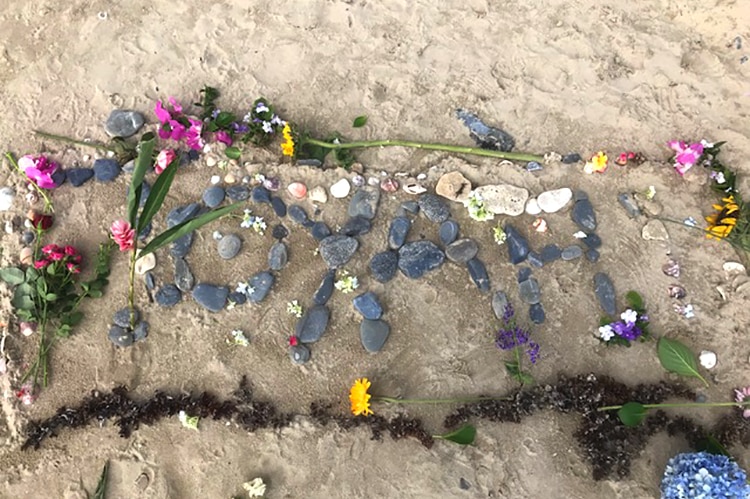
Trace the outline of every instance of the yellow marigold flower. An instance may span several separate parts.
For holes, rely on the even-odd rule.
[[[606,171],[607,167],[608,159],[607,155],[604,152],[600,151],[593,156],[589,162],[587,162],[584,168],[584,171],[589,174],[594,173],[602,173]]]
[[[295,146],[290,125],[288,123],[283,126],[282,133],[285,141],[281,144],[282,152],[283,156],[294,156]]]
[[[717,212],[705,218],[709,225],[707,229],[706,237],[713,239],[721,239],[726,238],[737,224],[740,207],[734,200],[733,195],[722,199],[724,205],[715,204],[712,206]]]
[[[371,385],[371,382],[366,378],[356,379],[350,390],[349,398],[351,403],[351,410],[354,416],[364,415],[366,416],[373,414],[369,402],[371,395],[367,392]]]

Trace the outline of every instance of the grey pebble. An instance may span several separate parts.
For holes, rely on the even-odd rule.
[[[350,217],[337,233],[347,236],[356,236],[363,235],[369,232],[371,228],[371,221],[361,216],[354,217]]]
[[[316,241],[321,241],[327,237],[331,235],[331,231],[329,227],[325,223],[321,221],[316,221],[313,225],[310,230],[311,230],[311,234]]]
[[[338,235],[333,235],[327,237],[321,241],[319,247],[321,256],[329,268],[337,268],[346,264],[352,257],[360,245],[357,240],[348,236]]]
[[[249,293],[248,300],[252,303],[259,303],[265,299],[269,293],[275,281],[274,275],[267,271],[263,271],[252,276],[249,280],[249,286],[253,288],[253,291]]]
[[[229,292],[228,288],[224,286],[220,286],[204,283],[198,283],[192,291],[193,298],[199,305],[212,312],[219,312],[225,307]]]
[[[319,340],[325,332],[330,316],[330,310],[325,306],[317,305],[308,309],[296,324],[295,333],[301,342],[306,343],[313,343]]]
[[[186,293],[191,291],[195,283],[195,280],[187,262],[182,258],[174,258],[174,283],[179,290]]]
[[[303,207],[297,204],[294,204],[288,207],[287,212],[288,216],[296,223],[303,226],[307,226],[310,222],[309,216]]]
[[[109,329],[108,336],[109,340],[114,344],[119,347],[128,347],[132,345],[134,341],[134,337],[133,332],[116,325],[114,325]]]
[[[481,292],[487,292],[490,288],[490,283],[488,274],[485,266],[483,262],[477,258],[473,258],[466,263],[472,280]]]
[[[325,305],[332,296],[334,291],[336,271],[335,269],[330,269],[323,278],[313,297],[313,303],[316,305]]]
[[[502,319],[504,315],[507,306],[509,302],[508,298],[505,292],[501,291],[497,291],[493,294],[492,303],[491,301],[493,311],[497,319]]]
[[[576,153],[570,153],[565,155],[564,155],[561,160],[562,163],[567,164],[572,164],[577,163],[582,161],[582,158],[580,154]]]
[[[304,345],[299,344],[289,348],[289,356],[292,362],[297,365],[302,365],[309,361],[311,357],[311,353],[309,348]]]
[[[270,269],[276,271],[280,270],[287,264],[288,258],[287,246],[282,242],[279,241],[273,244],[269,251],[268,257],[268,261]]]
[[[522,282],[529,279],[532,275],[532,269],[528,267],[522,267],[518,269],[517,280],[518,283]]]
[[[113,323],[118,326],[128,329],[130,328],[130,309],[127,307],[116,311],[113,317]],[[134,308],[134,322],[138,322],[140,319],[140,314],[138,310]]]
[[[427,219],[434,223],[441,223],[447,220],[450,216],[450,210],[447,204],[438,196],[430,193],[423,193],[418,199],[418,203],[421,213],[425,215]]]
[[[354,307],[365,319],[374,320],[380,319],[383,313],[383,310],[376,295],[370,290],[355,297],[352,301]]]
[[[281,224],[277,224],[272,230],[272,237],[275,239],[279,240],[283,239],[288,236],[289,233],[287,228],[283,225]]]
[[[225,192],[223,188],[218,186],[210,186],[203,191],[202,199],[205,205],[210,208],[214,208],[220,205],[224,200],[225,196]]]
[[[641,212],[632,194],[630,193],[621,193],[616,197],[619,203],[625,210],[627,214],[630,218],[635,218],[641,215]]]
[[[242,245],[242,240],[235,234],[224,235],[218,242],[217,249],[219,257],[225,260],[229,260],[235,257],[240,252]]]
[[[566,261],[573,260],[579,258],[583,255],[583,251],[581,247],[577,245],[572,245],[563,249],[561,254],[561,258]]]
[[[593,249],[597,249],[602,246],[602,241],[600,237],[595,233],[590,233],[586,237],[582,239],[585,245],[589,248]]]
[[[36,237],[35,233],[31,231],[24,231],[21,237],[21,241],[23,245],[31,245],[34,241]]]
[[[519,283],[519,296],[521,300],[528,304],[532,305],[540,302],[541,296],[541,291],[538,283],[536,279],[531,278]]]
[[[261,186],[256,186],[258,187],[253,188],[251,192],[251,197],[253,202],[260,203],[271,203],[271,196],[270,192],[265,187]]]
[[[614,286],[609,276],[602,272],[600,272],[594,275],[594,291],[600,305],[604,312],[610,316],[614,317],[617,311],[616,304],[616,296]]]
[[[561,258],[562,256],[562,249],[555,244],[551,244],[546,246],[541,250],[540,254],[541,260],[545,263],[550,263]]]
[[[182,299],[182,294],[178,288],[173,284],[166,284],[157,291],[155,295],[155,301],[161,306],[167,308],[174,306]]]
[[[144,118],[142,114],[136,111],[128,110],[122,110],[116,109],[111,112],[105,124],[105,132],[112,137],[117,137],[126,138],[131,136],[138,132],[144,123]]]
[[[186,256],[189,252],[192,246],[194,234],[194,231],[184,235],[177,239],[171,244],[170,249],[170,255],[176,258],[181,258]]]
[[[585,231],[589,231],[590,232],[595,230],[597,226],[597,221],[593,206],[588,199],[582,199],[577,201],[576,201],[571,212],[571,218],[577,225]]]
[[[391,249],[398,250],[405,242],[411,227],[411,221],[405,217],[396,217],[391,222],[388,235],[388,244]]]
[[[540,254],[534,251],[530,251],[527,257],[528,263],[533,267],[537,268],[541,268],[544,266],[544,262]]]
[[[529,317],[531,321],[535,324],[542,324],[545,322],[546,316],[544,309],[541,303],[538,303],[530,305],[529,310]]]
[[[419,205],[416,201],[410,200],[411,201],[406,201],[402,203],[401,203],[400,207],[404,209],[405,211],[410,213],[413,214],[417,214],[419,211]]]
[[[287,215],[288,211],[286,204],[281,198],[277,197],[273,197],[271,200],[271,204],[275,214],[279,217],[284,217]]]
[[[90,168],[74,168],[66,170],[66,175],[68,180],[74,187],[78,187],[82,185],[94,177],[94,170]]]
[[[149,291],[153,291],[155,289],[156,285],[155,279],[153,273],[149,271],[145,274],[144,278],[146,286]]]
[[[115,180],[119,175],[121,170],[119,165],[116,160],[105,158],[95,159],[93,167],[95,177],[97,181],[104,182],[110,182]]]
[[[518,264],[524,261],[527,257],[530,251],[529,245],[526,239],[510,224],[506,224],[505,228],[506,238],[505,246],[507,246],[509,255],[510,262],[513,264]]]
[[[360,329],[360,336],[361,342],[366,351],[373,353],[379,352],[385,344],[390,334],[390,328],[389,324],[382,320],[372,320],[364,319],[361,324]]]
[[[427,272],[438,268],[444,263],[445,255],[441,249],[431,241],[425,240],[407,243],[398,250],[398,267],[405,276],[412,279],[417,279],[423,276]]]
[[[598,261],[600,257],[600,252],[596,249],[589,249],[585,254],[586,257],[590,262],[594,263]]]
[[[447,258],[453,262],[462,264],[467,262],[476,256],[478,253],[479,248],[477,243],[472,239],[467,238],[458,240],[448,245],[445,251]]]
[[[448,219],[442,223],[439,229],[439,237],[443,245],[448,245],[452,243],[457,239],[459,232],[459,225],[456,221]]]
[[[374,255],[370,261],[369,266],[374,278],[379,282],[384,283],[389,281],[395,277],[398,266],[398,253],[392,250],[388,250]]]
[[[363,187],[357,190],[352,197],[348,209],[348,214],[350,217],[361,216],[370,220],[374,218],[376,213],[380,197],[380,188]]]
[[[146,339],[148,335],[149,329],[149,323],[145,321],[140,321],[135,327],[133,331],[133,337],[135,342],[141,341]]]
[[[247,200],[250,196],[250,192],[249,188],[243,185],[235,185],[226,189],[226,194],[229,199],[236,202],[239,201],[243,201]]]
[[[171,228],[196,216],[199,212],[201,208],[200,204],[196,203],[189,203],[191,204],[176,207],[169,212],[167,216],[167,227]]]

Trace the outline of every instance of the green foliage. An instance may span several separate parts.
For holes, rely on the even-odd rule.
[[[460,445],[470,445],[474,442],[476,434],[476,428],[471,425],[465,425],[454,431],[441,435],[435,435],[432,437],[436,438],[451,441]]]
[[[711,435],[707,435],[706,437],[698,441],[695,446],[697,451],[701,452],[707,452],[711,454],[719,455],[723,455],[731,458],[732,457],[727,450],[716,438]]]
[[[242,203],[238,202],[227,206],[213,210],[198,217],[188,220],[169,229],[158,235],[141,250],[140,257],[144,256],[155,251],[181,237],[205,225],[210,222],[228,214],[233,211],[239,208]]]
[[[147,132],[141,139],[139,146],[139,152],[136,161],[127,198],[128,212],[128,221],[132,227],[136,227],[137,210],[139,206],[143,180],[148,170],[153,165],[153,155],[156,138],[152,132]]]
[[[365,115],[360,115],[353,120],[353,128],[359,128],[365,126],[369,118]]]
[[[694,377],[699,379],[708,387],[708,383],[698,371],[698,365],[694,353],[685,345],[677,340],[663,337],[658,341],[657,350],[658,357],[663,368],[668,371],[686,377]]]
[[[103,469],[98,482],[97,487],[94,493],[93,499],[106,499],[106,492],[108,480],[108,476],[109,462],[106,462]],[[88,493],[87,496],[88,499]]]
[[[233,147],[228,147],[225,149],[225,153],[228,158],[231,159],[235,160],[239,160],[241,156],[241,152],[239,148],[237,147],[231,146]]]
[[[517,381],[522,385],[530,385],[534,384],[534,379],[532,375],[525,371],[521,369],[518,362],[514,361],[506,361],[505,365],[507,372]]]
[[[626,302],[630,308],[639,312],[645,311],[643,299],[639,293],[631,290],[625,296]]]
[[[215,103],[219,96],[219,91],[215,88],[206,85],[200,92],[201,96],[200,102],[193,104],[202,108],[202,110],[199,117],[203,120],[210,117],[216,108]]]
[[[644,419],[647,413],[647,409],[641,403],[635,402],[628,402],[619,409],[617,414],[622,423],[630,427],[635,427]]]
[[[179,166],[180,160],[178,155],[157,178],[142,209],[140,217],[138,217],[138,222],[136,232],[137,235],[150,223],[163,204],[164,200],[170,189]]]

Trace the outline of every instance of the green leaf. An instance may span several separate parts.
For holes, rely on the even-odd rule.
[[[471,425],[464,425],[464,426],[454,431],[441,435],[435,435],[434,438],[437,438],[451,441],[460,445],[469,445],[474,442],[476,434],[476,428]]]
[[[709,385],[698,371],[697,361],[693,352],[685,345],[677,340],[663,337],[658,340],[657,351],[660,362],[663,368],[668,371],[682,376],[699,378],[707,388]]]
[[[58,297],[56,294],[52,293],[49,293],[45,295],[45,300],[48,302],[52,302],[56,301]]]
[[[723,455],[731,458],[731,456],[723,445],[716,438],[711,435],[707,435],[706,437],[700,440],[696,444],[696,450],[700,452],[707,452],[711,454],[719,455]]]
[[[100,290],[98,290],[92,289],[88,291],[88,296],[95,298],[100,298],[103,296],[103,292]]]
[[[528,373],[520,369],[518,363],[514,361],[505,362],[505,367],[508,372],[515,380],[524,385],[529,385],[534,383],[534,378]]]
[[[513,361],[514,362],[508,361],[505,364],[506,369],[509,374],[514,377],[518,376],[519,372],[519,367],[517,362]]]
[[[69,337],[71,333],[71,328],[72,327],[66,324],[62,324],[56,329],[56,334],[58,337],[65,338]]]
[[[241,156],[241,152],[239,148],[234,146],[230,147],[225,148],[225,153],[228,158],[235,160],[239,160]]]
[[[193,219],[188,220],[174,227],[163,232],[157,236],[142,249],[140,253],[140,257],[146,256],[147,254],[151,253],[181,237],[235,210],[241,206],[241,201],[227,206],[211,211]]]
[[[136,234],[140,234],[143,229],[148,225],[161,207],[175,177],[181,159],[178,155],[157,178],[145,203],[138,219],[138,225],[136,230]]]
[[[223,129],[229,128],[231,124],[235,121],[235,117],[233,113],[223,111],[219,112],[217,116],[212,122],[216,124],[218,128]]]
[[[629,291],[625,297],[627,303],[628,303],[629,307],[637,311],[644,310],[644,303],[642,298],[640,294],[635,291]]]
[[[18,285],[22,283],[26,280],[24,272],[21,269],[13,267],[6,268],[0,269],[0,279],[11,285]]]
[[[62,318],[62,323],[72,327],[78,325],[84,317],[84,313],[77,311],[69,314]]]
[[[108,474],[109,462],[107,461],[103,469],[96,489],[94,493],[93,499],[106,499],[106,491],[108,479]]]
[[[11,301],[14,308],[21,310],[30,310],[34,309],[35,305],[34,301],[29,295],[25,294],[20,294],[16,293]]]
[[[353,128],[358,128],[362,127],[367,123],[368,119],[369,118],[365,115],[361,115],[357,117],[356,117],[353,122]]]
[[[155,135],[151,132],[147,132],[142,137],[139,144],[140,148],[136,161],[127,198],[127,203],[128,207],[127,211],[129,219],[128,220],[132,227],[135,227],[138,207],[139,206],[141,190],[144,177],[153,162],[153,153],[155,145]]]
[[[617,413],[619,418],[624,425],[631,427],[635,427],[645,418],[647,411],[643,405],[637,402],[628,402],[619,409]]]
[[[28,282],[34,281],[35,279],[39,277],[39,272],[32,266],[31,266],[26,269],[25,274],[25,280]]]

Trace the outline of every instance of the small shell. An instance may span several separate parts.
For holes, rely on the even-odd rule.
[[[385,178],[380,183],[380,188],[384,191],[390,193],[396,192],[399,187],[399,183],[395,179],[389,178]]]
[[[699,357],[699,361],[702,366],[707,369],[711,369],[716,366],[717,362],[717,355],[713,352],[704,350],[700,353]]]
[[[137,259],[135,265],[135,272],[139,275],[143,275],[147,272],[155,268],[156,264],[156,259],[154,253],[150,253]]]
[[[424,173],[421,173],[417,175],[417,180],[425,180],[427,177],[428,176]]]
[[[662,267],[662,270],[665,275],[676,278],[680,276],[680,266],[678,262],[673,259],[669,259]]]
[[[210,182],[212,185],[216,185],[220,183],[221,181],[221,177],[218,175],[213,175],[210,180]]]
[[[228,184],[233,184],[236,182],[236,178],[233,174],[229,173],[224,178],[224,182]]]
[[[302,199],[306,196],[307,192],[307,188],[304,183],[298,182],[293,182],[286,188],[292,196],[297,199]]]
[[[32,248],[26,247],[21,250],[20,255],[20,263],[24,265],[31,265],[33,261],[33,252]]]
[[[727,299],[727,290],[725,286],[721,285],[716,287],[717,292],[719,293],[723,301],[726,301]]]
[[[403,190],[409,194],[416,195],[421,194],[427,191],[427,189],[418,183],[416,179],[410,178],[404,183]]]
[[[668,288],[668,294],[671,298],[680,299],[684,298],[687,294],[685,289],[681,286],[677,285],[670,285]]]
[[[209,167],[215,167],[218,162],[216,158],[212,156],[207,156],[206,159],[206,165]]]
[[[723,269],[728,275],[745,274],[747,273],[746,269],[744,265],[738,262],[729,261],[723,264]]]
[[[365,178],[361,175],[355,175],[352,179],[352,184],[356,187],[360,187],[364,186],[366,182]]]
[[[263,186],[268,190],[272,192],[278,191],[281,187],[281,180],[277,177],[268,177],[263,180]]]
[[[348,196],[351,190],[351,186],[346,178],[342,178],[330,186],[329,190],[332,196],[338,199],[342,199]],[[362,177],[357,175],[355,179],[359,178],[364,180]],[[354,184],[360,186],[364,184]]]
[[[535,230],[536,231],[540,233],[544,233],[546,232],[548,228],[547,223],[543,218],[536,218],[534,222],[533,221],[532,226]]]
[[[380,183],[380,179],[377,177],[368,177],[367,181],[368,185],[373,186],[378,186]]]

